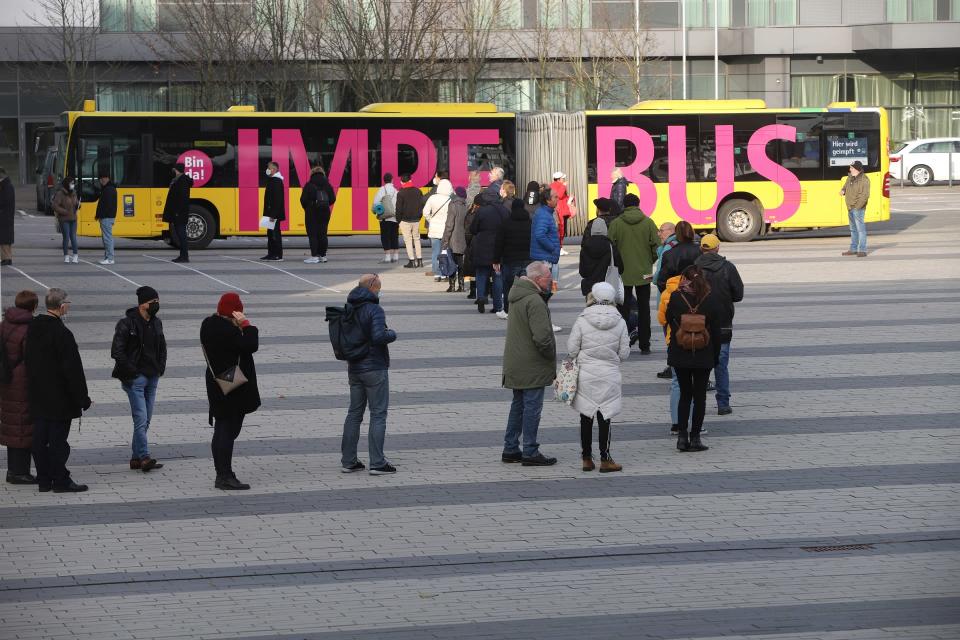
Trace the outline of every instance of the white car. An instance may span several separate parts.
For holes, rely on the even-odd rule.
[[[909,141],[898,147],[890,156],[890,174],[893,179],[908,179],[916,186],[927,186],[936,181],[947,181],[952,170],[952,180],[960,180],[960,138],[930,138]]]

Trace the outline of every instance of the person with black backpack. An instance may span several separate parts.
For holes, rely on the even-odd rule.
[[[396,333],[387,327],[385,313],[379,303],[379,294],[382,284],[378,274],[365,274],[360,278],[359,283],[348,295],[347,302],[338,320],[332,319],[330,307],[327,314],[336,357],[348,360],[348,376],[350,391],[350,404],[344,423],[341,447],[342,473],[361,471],[367,467],[357,458],[357,449],[364,412],[368,405],[370,410],[368,440],[370,475],[382,475],[396,473],[396,468],[388,462],[383,453],[389,398],[389,354],[388,345],[397,339]]]
[[[327,263],[328,230],[333,206],[336,200],[336,193],[327,178],[324,169],[320,166],[316,166],[311,169],[310,178],[301,193],[300,202],[304,212],[305,225],[310,247],[311,257],[302,261],[308,264]]]
[[[681,275],[677,289],[670,295],[665,314],[668,328],[668,363],[675,371],[680,388],[677,449],[683,452],[697,452],[709,449],[700,441],[705,413],[707,383],[710,372],[717,364],[720,351],[723,310],[706,277],[700,267],[692,265],[686,268]],[[690,422],[691,400],[693,404],[692,426]]]

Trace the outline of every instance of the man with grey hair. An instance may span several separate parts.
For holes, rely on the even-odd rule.
[[[499,166],[494,166],[489,173],[490,184],[484,189],[484,193],[491,195],[498,203],[500,200],[500,192],[503,185],[505,174],[504,169]]]
[[[27,333],[26,361],[29,409],[34,422],[32,450],[36,465],[39,491],[46,492],[52,490],[57,493],[86,491],[88,486],[75,483],[65,465],[69,457],[70,447],[67,441],[72,420],[81,416],[91,405],[79,350],[72,332],[63,324],[63,318],[68,312],[70,301],[65,291],[51,287],[45,297],[46,314],[36,317],[31,323]]]
[[[544,456],[539,450],[537,437],[544,397],[544,388],[554,383],[556,368],[556,343],[546,298],[550,293],[553,281],[551,265],[542,261],[533,261],[526,269],[526,275],[515,281],[509,296],[510,310],[504,351],[502,385],[513,390],[513,397],[506,428],[502,461],[506,463],[520,462],[525,466],[548,466],[557,463],[556,458]],[[519,440],[522,433],[523,439],[522,451]]]

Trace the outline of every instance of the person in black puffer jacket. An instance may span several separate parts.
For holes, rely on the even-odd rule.
[[[700,256],[699,238],[694,232],[692,225],[686,221],[681,221],[676,224],[675,231],[677,243],[673,248],[663,254],[656,284],[659,290],[663,291],[666,287],[666,283],[669,278],[679,275],[689,266],[693,265]]]
[[[487,302],[487,284],[492,278],[492,311],[503,317],[502,286],[502,272],[499,268],[501,261],[499,241],[502,225],[505,218],[503,206],[491,200],[490,194],[481,194],[481,198],[486,196],[485,204],[481,206],[469,229],[472,235],[471,246],[471,258],[476,273],[477,285],[476,303],[479,313],[484,313]]]
[[[316,166],[311,169],[311,177],[301,192],[300,203],[304,210],[305,225],[310,247],[311,257],[303,261],[308,264],[325,263],[328,246],[328,230],[333,206],[336,200],[336,193],[327,178],[323,167]]]
[[[607,236],[607,227],[605,221],[601,218],[595,218],[591,227],[590,235],[584,237],[581,246],[579,266],[579,272],[582,278],[581,285],[582,294],[586,297],[591,291],[594,284],[605,281],[607,272],[612,260],[619,273],[623,273],[624,267],[622,259],[618,251]]]
[[[501,260],[501,269],[503,284],[503,310],[505,314],[509,312],[509,293],[515,279],[524,275],[526,267],[530,262],[529,252],[532,222],[524,201],[515,198],[511,203],[510,214],[501,227],[501,232],[499,237]]]

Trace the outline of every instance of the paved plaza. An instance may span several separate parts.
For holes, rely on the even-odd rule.
[[[91,488],[82,495],[39,493],[32,487],[0,485],[0,639],[218,638],[563,639],[662,638],[797,640],[960,639],[960,188],[894,189],[892,221],[871,226],[869,258],[841,258],[849,240],[844,229],[776,235],[760,242],[720,247],[744,276],[747,297],[737,307],[731,364],[734,415],[719,417],[709,396],[704,454],[679,454],[669,434],[668,383],[654,376],[666,363],[661,340],[648,358],[635,351],[624,365],[624,412],[613,421],[613,454],[625,471],[603,475],[580,472],[579,420],[568,406],[548,400],[539,436],[544,453],[560,458],[553,468],[506,466],[499,459],[510,394],[499,386],[505,323],[416,271],[387,265],[381,302],[399,339],[391,348],[391,402],[385,451],[399,473],[386,477],[340,473],[340,435],[348,398],[345,365],[332,358],[323,307],[342,304],[360,274],[380,269],[375,238],[335,238],[327,264],[305,265],[306,239],[288,239],[283,264],[262,264],[263,239],[220,240],[182,266],[168,262],[177,254],[161,242],[119,240],[116,265],[100,268],[99,239],[81,239],[81,264],[64,264],[50,217],[18,218],[14,268],[2,268],[3,307],[20,288],[63,287],[74,301],[66,321],[80,345],[94,406],[71,433],[73,476]],[[248,418],[237,444],[234,468],[251,492],[215,490],[198,326],[228,289],[241,291],[249,319],[261,329],[256,361],[264,407]],[[150,432],[151,454],[166,466],[148,474],[129,470],[131,425],[127,397],[110,374],[112,329],[144,283],[157,288],[170,355]],[[561,349],[583,304],[576,271],[578,246],[562,262],[561,292],[550,303]]]

